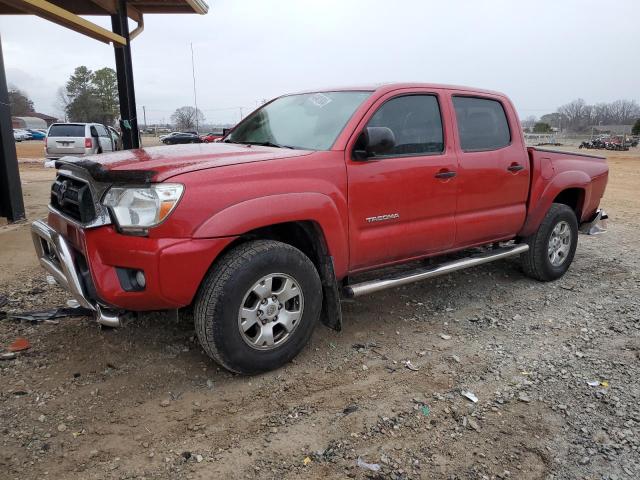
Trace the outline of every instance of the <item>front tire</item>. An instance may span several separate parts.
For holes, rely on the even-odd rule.
[[[546,214],[537,231],[532,235],[523,239],[530,247],[528,252],[522,254],[521,259],[525,274],[540,281],[553,281],[563,276],[569,268],[575,254],[578,238],[578,225],[576,216],[573,210],[565,204],[553,203]]]
[[[253,374],[276,369],[287,363],[299,353],[309,340],[320,315],[322,303],[322,287],[318,273],[311,260],[299,250],[287,244],[270,240],[258,240],[245,243],[229,251],[219,260],[206,277],[197,295],[194,312],[195,329],[200,342],[207,354],[228,370],[243,374]]]

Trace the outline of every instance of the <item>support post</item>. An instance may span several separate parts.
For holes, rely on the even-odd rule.
[[[118,0],[118,10],[115,14],[111,16],[113,32],[125,38],[127,42],[125,46],[114,45],[116,69],[120,107],[122,136],[124,149],[135,149],[140,147],[139,140],[139,132],[137,118],[132,64],[126,0]]]
[[[25,219],[25,213],[14,138],[13,133],[8,91],[2,51],[2,43],[0,38],[0,217],[6,217],[10,223]]]

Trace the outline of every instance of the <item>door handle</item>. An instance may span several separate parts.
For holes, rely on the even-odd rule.
[[[436,179],[437,178],[442,179],[447,179],[455,177],[458,174],[454,171],[441,171],[435,174]]]
[[[515,173],[524,169],[524,166],[520,165],[520,164],[515,163],[506,168],[508,170]]]

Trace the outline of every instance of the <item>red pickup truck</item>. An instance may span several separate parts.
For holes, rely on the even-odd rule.
[[[520,256],[526,275],[541,281],[555,280],[565,274],[575,255],[578,232],[603,232],[606,215],[598,207],[607,183],[608,169],[605,158],[526,148],[514,105],[503,94],[470,88],[424,84],[399,84],[368,88],[349,88],[284,95],[254,111],[218,143],[149,148],[59,161],[47,222],[37,220],[31,229],[40,263],[85,307],[95,311],[99,323],[116,326],[124,312],[172,309],[193,306],[196,331],[205,352],[229,370],[249,374],[276,368],[291,360],[305,346],[318,320],[338,330],[342,322],[340,298],[358,296],[506,257]],[[429,257],[441,257],[411,270],[382,268]],[[358,281],[361,272],[367,272],[368,281]]]

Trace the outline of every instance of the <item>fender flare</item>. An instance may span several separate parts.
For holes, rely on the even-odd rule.
[[[237,236],[256,229],[282,223],[301,221],[311,221],[318,224],[324,236],[329,254],[333,257],[336,277],[340,278],[348,272],[348,240],[346,228],[336,204],[330,196],[316,192],[302,192],[271,195],[250,199],[227,207],[211,216],[200,225],[193,234],[194,238],[209,238]]]
[[[518,235],[522,237],[533,234],[538,228],[552,204],[554,200],[562,191],[573,188],[581,189],[585,194],[581,205],[589,205],[591,193],[591,183],[592,179],[585,172],[577,171],[566,171],[558,174],[549,182],[540,195],[536,198],[531,198],[529,205],[536,205],[530,209],[526,221]],[[577,218],[579,224],[582,218]]]

